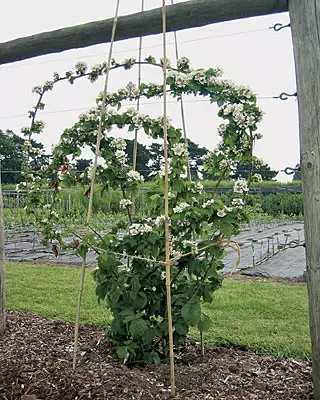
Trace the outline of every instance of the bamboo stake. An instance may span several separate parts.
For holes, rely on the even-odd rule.
[[[170,247],[169,224],[169,195],[168,197],[169,190],[168,163],[167,129],[167,96],[166,91],[167,69],[166,33],[166,2],[163,0],[162,12],[163,32],[163,93],[164,97],[163,108],[164,153],[165,173],[165,237],[166,283],[167,304],[168,324],[169,343],[170,365],[170,374],[171,394],[175,397],[175,380],[174,361],[173,338],[172,313],[171,306],[171,284],[170,271],[171,267],[170,256]]]
[[[187,177],[189,182],[191,182],[191,173],[189,161],[188,145],[187,132],[186,126],[185,115],[184,105],[183,96],[181,96],[179,100],[180,103],[181,115],[185,144],[187,151],[188,158],[187,173]],[[175,45],[176,61],[180,60],[179,59],[179,53],[177,36],[177,32],[175,30],[174,33],[174,41]],[[171,5],[174,5],[174,0],[171,0]]]
[[[139,63],[138,70],[138,89],[139,89],[141,82],[141,71],[142,65],[141,67],[142,57],[142,42],[143,40],[142,35],[139,40],[139,55],[138,59]],[[136,170],[137,152],[138,128],[135,131],[134,145],[133,150],[133,169]],[[140,95],[137,100],[137,112],[139,112],[140,108]],[[141,12],[145,11],[144,10],[144,0],[142,0],[141,7]]]
[[[108,60],[103,93],[99,123],[97,138],[95,155],[93,167],[92,172],[92,176],[90,188],[90,194],[88,208],[87,221],[87,225],[86,234],[90,234],[90,229],[89,225],[91,220],[92,214],[92,210],[93,200],[95,181],[97,166],[98,157],[100,156],[100,145],[102,137],[102,126],[103,120],[106,114],[106,95],[108,87],[109,79],[109,75],[111,64],[114,43],[118,18],[118,15],[120,0],[117,0],[116,10],[114,20],[110,45]],[[82,260],[82,264],[80,276],[80,280],[75,327],[74,343],[73,366],[74,371],[76,366],[78,343],[79,322],[80,318],[82,295],[83,291],[85,274],[86,264],[86,257],[87,253],[86,250]]]

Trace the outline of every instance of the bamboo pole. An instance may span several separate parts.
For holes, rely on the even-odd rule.
[[[143,40],[142,36],[140,36],[139,41],[139,52],[138,59],[139,63],[138,70],[138,89],[140,88],[141,80],[141,74],[142,64],[141,66],[142,58],[142,44]],[[135,132],[134,144],[133,149],[133,169],[136,170],[137,154],[138,134],[138,129],[136,129]],[[140,110],[140,95],[137,100],[137,106],[136,108],[138,113]],[[141,10],[143,13],[144,9],[144,0],[142,0],[141,6]]]
[[[180,109],[182,122],[183,132],[185,143],[185,145],[188,153],[188,146],[187,131],[186,127],[185,114],[183,97],[182,94],[179,100],[180,104]],[[177,32],[175,31],[173,32],[174,36],[175,49],[176,61],[180,60],[179,59],[179,53],[177,36]],[[191,182],[191,174],[189,160],[189,152],[188,154],[187,152],[188,157],[187,174],[188,181]],[[174,4],[174,0],[171,0],[171,5],[173,6]]]
[[[163,0],[162,14],[163,30],[163,93],[164,97],[163,106],[163,121],[164,143],[164,152],[165,174],[165,249],[166,271],[166,287],[167,303],[168,325],[169,343],[170,365],[170,374],[171,394],[175,396],[175,381],[174,360],[173,337],[172,315],[171,304],[171,278],[170,245],[169,222],[169,179],[168,174],[169,170],[168,165],[167,118],[167,95],[166,91],[167,69],[166,32],[166,2]]]
[[[90,188],[90,194],[88,208],[87,221],[87,225],[86,234],[89,234],[90,230],[89,226],[92,216],[92,211],[94,191],[98,157],[100,156],[100,145],[102,137],[102,128],[103,120],[106,114],[106,95],[108,87],[109,79],[109,74],[111,65],[114,41],[116,30],[117,25],[120,0],[117,0],[116,10],[114,20],[112,31],[112,35],[110,45],[107,67],[104,86],[101,108],[98,131],[97,136],[96,148],[93,167],[92,170],[92,176]],[[87,254],[86,249],[82,259],[82,265],[80,275],[80,280],[75,327],[74,344],[73,365],[73,369],[77,368],[76,367],[77,354],[78,344],[78,338],[79,326],[81,307],[82,295],[83,291],[85,274],[86,264],[86,256]]]

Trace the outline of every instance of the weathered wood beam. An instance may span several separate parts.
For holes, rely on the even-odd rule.
[[[107,19],[34,35],[14,40],[0,44],[0,65],[52,53],[110,42],[113,20]],[[192,0],[167,7],[167,26],[168,32],[197,27],[220,22],[284,12],[288,10],[287,0]],[[162,33],[162,25],[161,8],[120,17],[118,21],[116,37],[116,41]]]
[[[320,400],[320,112],[320,78],[319,74],[320,56],[320,28],[319,24],[320,16],[320,2],[316,0],[289,0],[289,7],[293,39],[297,78],[300,130],[300,140],[302,159],[302,177],[304,197],[304,206],[308,289],[310,330],[312,346],[312,360],[314,391],[314,399]]]
[[[3,210],[4,209],[3,204],[2,188],[1,181],[1,164],[0,166],[0,334],[4,333],[6,326],[6,316],[5,301],[6,297],[5,290],[5,259],[4,238],[4,233]],[[1,163],[1,159],[0,162]]]

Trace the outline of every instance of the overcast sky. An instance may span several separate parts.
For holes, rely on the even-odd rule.
[[[238,84],[249,85],[260,98],[259,105],[265,113],[264,119],[259,128],[264,137],[257,145],[256,154],[269,164],[273,169],[280,170],[288,166],[295,166],[299,159],[298,114],[297,103],[294,98],[284,101],[262,98],[272,96],[278,96],[281,92],[296,93],[295,75],[291,31],[287,28],[277,33],[268,28],[276,23],[288,24],[290,15],[283,13],[269,16],[222,23],[186,31],[179,31],[178,36],[180,55],[189,57],[194,67],[222,67],[226,78],[233,80]],[[22,126],[28,125],[28,119],[24,116],[37,100],[37,96],[31,93],[32,87],[52,78],[53,72],[63,73],[73,68],[74,64],[80,60],[86,61],[89,66],[102,62],[106,59],[109,45],[105,44],[41,57],[0,67],[0,130],[10,129],[19,134]],[[115,0],[92,0],[88,3],[80,0],[57,0],[49,6],[48,1],[38,0],[13,0],[2,4],[0,18],[0,43],[20,37],[87,22],[113,17],[115,10]],[[52,144],[56,144],[63,129],[72,125],[80,113],[94,105],[97,93],[103,89],[103,80],[99,79],[94,85],[83,79],[72,86],[66,83],[59,83],[54,90],[45,97],[44,101],[47,105],[45,112],[41,117],[46,123],[45,133],[41,135],[41,140],[49,151]],[[202,146],[213,149],[218,141],[217,127],[219,123],[216,107],[193,97],[185,98],[187,127],[189,138]],[[116,42],[114,48],[114,57],[118,61],[131,57],[138,57],[138,38],[123,42]],[[109,91],[124,87],[129,80],[137,82],[137,68],[127,72],[120,70],[112,72]],[[143,58],[151,54],[157,58],[162,56],[162,35],[155,35],[143,39]],[[121,0],[120,5],[120,15],[128,14],[140,11],[142,0]],[[142,77],[146,82],[161,81],[161,72],[147,66],[142,68]],[[157,99],[151,104],[142,103],[141,112],[161,116],[162,106]],[[168,106],[168,113],[176,126],[182,126],[178,103],[170,102]],[[174,60],[173,34],[168,34],[168,57]],[[161,6],[162,0],[145,0],[146,10]],[[132,138],[132,133],[115,131],[114,135]],[[289,179],[282,173],[277,177],[284,181]],[[140,142],[151,143],[141,135]]]

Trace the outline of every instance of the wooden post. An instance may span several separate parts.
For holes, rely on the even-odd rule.
[[[191,0],[184,2],[167,6],[167,32],[197,27],[220,22],[284,12],[288,11],[287,0]],[[108,19],[42,33],[14,40],[4,43],[0,43],[0,65],[47,54],[59,52],[75,48],[81,48],[102,43],[110,42],[113,23],[113,19]],[[115,41],[162,33],[162,9],[158,8],[147,11],[119,17]]]
[[[304,199],[305,231],[307,266],[307,278],[309,301],[309,314],[312,349],[312,356],[314,391],[314,399],[320,400],[320,247],[319,243],[320,237],[320,78],[319,74],[320,58],[320,2],[316,0],[290,0],[289,3],[297,78],[300,130],[300,140],[302,160],[302,176]]]
[[[2,190],[1,179],[0,182],[0,334],[4,333],[6,326],[6,321],[5,298],[5,265],[4,244],[4,230],[3,211],[4,207],[3,206],[3,201]]]

